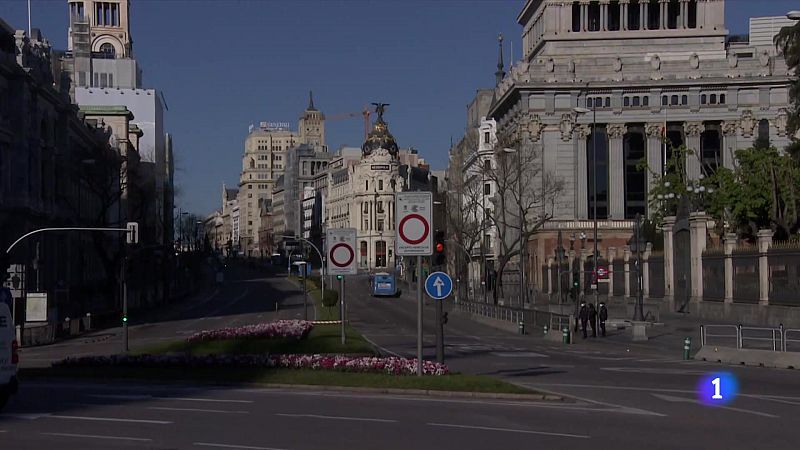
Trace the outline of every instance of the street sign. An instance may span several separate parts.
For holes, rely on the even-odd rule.
[[[139,241],[139,233],[138,235],[139,226],[138,222],[128,222],[126,227],[127,229],[127,238],[126,240],[127,244],[137,244]]]
[[[327,274],[332,275],[357,275],[356,250],[356,229],[352,228],[341,228],[339,229],[327,229],[326,234],[327,258]]]
[[[597,273],[598,279],[607,279],[608,277],[608,270],[603,266],[598,266],[597,269]]]
[[[443,272],[434,272],[428,276],[425,282],[425,289],[427,294],[432,298],[436,300],[442,300],[448,297],[452,293],[453,287],[453,283],[451,277],[447,274]]]
[[[47,314],[48,312],[48,297],[47,293],[28,292],[26,298],[26,311],[25,320],[29,322],[43,322],[48,320]]]
[[[429,256],[433,254],[432,235],[432,192],[405,192],[396,194],[396,248],[396,254],[400,256]]]

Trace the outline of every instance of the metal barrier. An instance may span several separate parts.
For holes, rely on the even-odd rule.
[[[717,338],[730,339],[735,341],[735,348],[740,349],[749,349],[768,350],[784,352],[791,351],[800,352],[800,329],[785,329],[782,324],[778,328],[766,327],[754,327],[744,326],[740,325],[701,325],[700,329],[702,346],[709,345],[708,338]],[[789,343],[798,344],[797,349],[789,348]],[[731,331],[734,333],[720,333],[725,330]]]
[[[569,315],[534,309],[524,309],[477,302],[462,301],[455,305],[458,310],[472,314],[493,319],[517,323],[523,322],[526,329],[531,330],[535,328],[540,329],[546,325],[551,329],[561,330],[565,327],[569,328],[571,319]]]
[[[740,348],[739,339],[739,331],[737,325],[701,325],[700,329],[701,331],[701,345],[707,345],[708,341],[708,337],[731,339],[734,341],[736,348]],[[731,330],[733,333],[722,334],[718,334],[723,330]],[[713,332],[709,334],[709,330]]]

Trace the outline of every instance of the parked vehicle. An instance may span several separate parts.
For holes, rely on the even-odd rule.
[[[395,276],[392,274],[384,272],[379,272],[371,276],[372,296],[398,296],[397,286]]]
[[[0,410],[6,404],[12,394],[16,394],[18,387],[17,375],[18,357],[18,346],[12,314],[8,306],[5,302],[0,302]]]

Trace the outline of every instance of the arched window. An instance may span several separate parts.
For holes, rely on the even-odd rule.
[[[642,105],[645,106],[649,106],[649,97],[648,95],[644,95],[642,99]]]
[[[719,97],[719,104],[725,104],[726,102],[726,95],[724,94],[720,94]]]
[[[688,96],[686,95],[682,95],[681,100],[681,105],[687,105],[688,103]]]
[[[255,167],[255,161],[251,158],[249,161],[249,165],[251,169],[254,169]]]
[[[592,134],[586,139],[587,151],[587,162],[588,186],[587,190],[588,198],[588,211],[590,219],[594,219],[594,207],[595,203],[594,188],[594,176],[597,175],[596,181],[597,191],[596,199],[597,219],[604,219],[608,217],[608,144],[606,132],[604,125],[596,128]],[[594,146],[594,139],[597,139],[597,144],[596,173],[595,171],[593,154]]]
[[[625,172],[624,185],[624,213],[626,219],[634,219],[637,213],[645,216],[647,195],[646,188],[646,174],[644,169],[639,167],[640,162],[645,159],[646,145],[644,127],[640,125],[628,126],[628,131],[623,138],[623,145]]]
[[[607,108],[609,108],[611,105],[611,101],[610,97],[605,97],[604,107]]]
[[[638,96],[634,96],[633,99],[633,105],[634,107],[638,107],[640,104],[640,97]]]
[[[588,108],[592,108],[594,103],[593,101],[594,99],[590,97],[587,97],[586,102],[587,109]]]
[[[668,96],[664,95],[662,97],[662,106],[667,106],[668,104]]]
[[[368,263],[367,259],[367,255],[368,245],[366,241],[361,241],[360,246],[360,258],[362,266],[366,266]]]
[[[709,100],[710,104],[717,104],[717,95],[715,94],[711,94]]]
[[[702,94],[701,97],[701,104],[705,105],[707,102],[707,96],[706,94]]]
[[[103,43],[100,47],[100,52],[104,54],[105,56],[114,58],[115,54],[115,50],[114,46],[110,43]]]
[[[707,176],[713,174],[721,164],[721,136],[720,123],[705,123],[705,131],[701,134],[700,145],[701,143],[702,171]]]
[[[386,267],[387,263],[386,258],[386,241],[376,241],[375,246],[376,263],[376,267]]]
[[[678,95],[672,95],[671,98],[671,105],[678,105],[679,98]]]
[[[627,107],[630,106],[630,102],[631,98],[627,96],[625,96],[623,100],[623,106]]]

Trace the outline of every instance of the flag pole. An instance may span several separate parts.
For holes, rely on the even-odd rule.
[[[28,18],[28,35],[30,39],[30,37],[32,32],[31,21],[31,0],[27,0]]]

